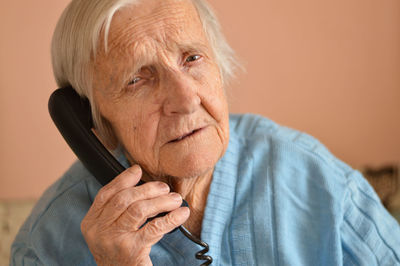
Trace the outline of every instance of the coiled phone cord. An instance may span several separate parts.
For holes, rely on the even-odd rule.
[[[179,226],[179,230],[189,239],[193,242],[205,248],[195,254],[196,259],[200,260],[204,260],[206,261],[202,264],[200,265],[203,266],[209,265],[211,264],[213,260],[211,256],[207,255],[204,255],[209,251],[209,247],[207,243],[203,241],[202,241],[193,235],[184,227],[183,226]]]

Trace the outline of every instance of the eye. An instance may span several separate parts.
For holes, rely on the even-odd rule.
[[[141,79],[140,77],[135,77],[127,84],[129,85],[133,85],[138,83]]]
[[[191,55],[187,57],[185,61],[189,63],[192,62],[199,60],[201,57],[200,55]]]

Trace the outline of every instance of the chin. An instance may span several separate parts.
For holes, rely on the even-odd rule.
[[[160,164],[162,172],[166,175],[184,179],[185,178],[195,178],[207,174],[214,169],[215,166],[224,153],[226,146],[218,136],[217,132],[211,129],[208,129],[198,135],[181,141],[182,142],[168,144],[160,154]]]
[[[215,158],[211,158],[207,156],[202,157],[199,154],[191,156],[183,156],[185,157],[174,160],[172,158],[164,163],[162,168],[164,174],[170,176],[180,179],[189,179],[199,177],[207,174],[214,169],[215,165],[218,161],[219,157],[215,156]]]

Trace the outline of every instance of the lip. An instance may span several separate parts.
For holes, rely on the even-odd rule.
[[[198,128],[193,130],[186,133],[182,134],[179,136],[175,138],[168,142],[169,143],[176,143],[186,139],[193,136],[197,134],[205,128],[206,127],[200,127]]]

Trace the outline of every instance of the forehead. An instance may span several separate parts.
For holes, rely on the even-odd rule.
[[[206,40],[201,23],[196,10],[191,1],[185,0],[140,0],[138,4],[128,6],[120,10],[115,14],[111,24],[108,39],[108,46],[110,51],[119,51],[134,50],[144,46],[152,46],[161,44],[166,48],[172,48],[178,44],[194,42],[199,43],[203,42],[205,44]]]

